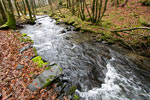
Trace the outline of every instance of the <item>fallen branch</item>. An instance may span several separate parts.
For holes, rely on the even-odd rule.
[[[150,30],[150,28],[148,27],[137,27],[133,28],[127,29],[116,30],[110,31],[113,32],[119,32],[130,31],[139,29],[143,29]]]
[[[120,6],[123,7],[127,4],[128,0],[125,0],[123,4]]]

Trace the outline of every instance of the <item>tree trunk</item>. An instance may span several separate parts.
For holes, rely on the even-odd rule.
[[[7,18],[7,22],[3,25],[2,24],[1,28],[7,28],[7,27],[12,29],[16,29],[16,22],[14,14],[13,7],[11,3],[11,0],[5,0],[4,3],[4,4],[6,7]]]
[[[32,14],[28,0],[25,0],[29,13],[31,24],[35,23],[34,22],[34,18],[33,20]]]
[[[18,17],[20,17],[19,8],[18,10],[17,2],[18,1],[14,0],[14,4],[18,14]]]
[[[26,10],[26,8],[24,0],[22,0],[23,5],[24,15],[27,15]]]
[[[31,5],[34,18],[36,18],[35,9],[34,5],[34,1],[33,0],[29,1],[31,2]]]
[[[0,21],[2,25],[6,20],[7,20],[5,12],[2,5],[2,2],[0,0],[0,11],[1,17],[1,21]]]

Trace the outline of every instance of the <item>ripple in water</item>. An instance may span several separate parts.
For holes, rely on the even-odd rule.
[[[55,24],[56,21],[48,17],[44,17],[37,20],[35,25],[23,25],[26,27],[20,31],[23,33],[27,33],[34,41],[34,46],[37,50],[40,56],[41,56],[45,59],[50,62],[56,62],[59,66],[63,67],[64,74],[64,78],[69,80],[69,82],[78,86],[78,90],[76,92],[81,98],[81,100],[150,100],[150,87],[149,83],[137,75],[137,74],[133,69],[133,67],[137,67],[137,66],[122,55],[118,53],[113,51],[109,46],[101,44],[97,44],[100,46],[98,46],[94,44],[84,42],[80,43],[76,43],[70,40],[66,39],[66,36],[70,37],[73,33],[73,37],[77,39],[82,40],[83,37],[78,36],[82,33],[71,32],[67,32],[61,35],[61,31],[65,28]]]

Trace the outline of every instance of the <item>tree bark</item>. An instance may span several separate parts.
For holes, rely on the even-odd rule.
[[[17,5],[17,1],[15,0],[14,0],[14,4],[18,14],[18,17],[20,17],[20,13]]]
[[[31,10],[28,0],[25,0],[29,13],[30,19],[31,24],[34,24],[34,19],[33,19]]]
[[[7,22],[3,25],[2,24],[1,28],[5,28],[8,27],[6,28],[16,29],[16,20],[15,19],[13,7],[11,3],[11,0],[5,0],[4,3],[4,4],[6,7],[7,18]]]
[[[26,6],[24,0],[22,0],[23,5],[24,15],[27,15],[26,10]]]
[[[2,25],[4,22],[6,22],[7,19],[6,16],[4,9],[2,5],[2,2],[0,0],[0,11],[1,17],[1,21],[0,21]]]
[[[127,4],[128,0],[125,0],[123,4],[120,6],[123,7]]]

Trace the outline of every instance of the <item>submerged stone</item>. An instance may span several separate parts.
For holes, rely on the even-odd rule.
[[[57,63],[53,62],[52,62],[48,65],[51,66],[53,66]]]
[[[28,56],[24,56],[24,58],[28,59]]]
[[[51,84],[51,82],[52,82],[59,76],[60,76],[61,73],[60,68],[59,66],[55,65],[56,66],[52,66],[52,68],[48,70],[45,70],[43,73],[36,77],[36,80],[35,78],[31,84],[29,84],[28,88],[33,91],[37,90],[38,89],[44,88]]]
[[[20,53],[21,53],[33,47],[33,45],[29,45],[27,46],[26,46],[20,49]]]
[[[19,64],[16,68],[18,70],[22,69],[23,67],[24,69],[24,66]]]

